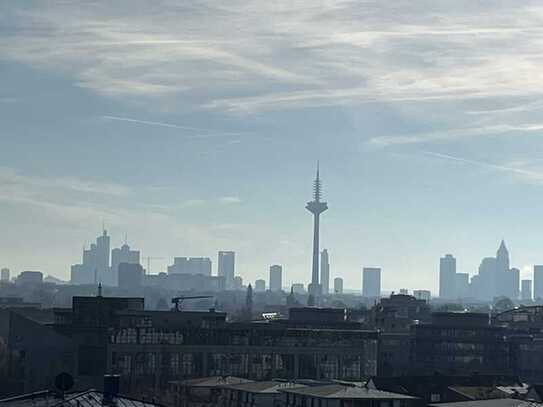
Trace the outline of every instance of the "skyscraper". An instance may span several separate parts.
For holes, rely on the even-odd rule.
[[[443,299],[453,299],[456,295],[455,291],[456,275],[456,259],[450,254],[446,254],[444,257],[440,258],[439,290],[439,297]]]
[[[118,284],[119,288],[134,292],[138,290],[142,287],[143,273],[143,269],[140,264],[130,263],[120,263],[118,269],[119,273],[118,278]]]
[[[312,267],[311,283],[308,289],[309,294],[313,295],[314,297],[320,295],[319,276],[319,238],[320,218],[320,214],[328,209],[327,202],[321,202],[322,192],[322,184],[319,177],[319,167],[317,163],[316,178],[314,182],[313,195],[313,201],[307,202],[306,209],[312,213],[314,218]]]
[[[121,263],[136,264],[140,264],[140,252],[135,250],[130,250],[129,245],[125,243],[120,248],[116,248],[111,251],[111,271],[114,284],[112,285],[118,285],[118,276],[119,266]]]
[[[174,264],[168,267],[168,273],[190,274],[193,275],[198,274],[200,275],[211,276],[212,272],[212,263],[210,258],[206,257],[174,257]]]
[[[367,298],[379,298],[381,289],[381,269],[373,267],[364,267],[363,270],[363,279],[362,295]]]
[[[466,299],[469,295],[469,274],[467,273],[456,273],[455,278],[455,290],[456,298],[462,299]]]
[[[533,295],[534,299],[543,299],[543,265],[534,265],[533,270]]]
[[[530,280],[522,280],[521,283],[521,299],[527,301],[532,300],[532,281]]]
[[[282,266],[280,265],[273,265],[270,267],[269,278],[269,289],[274,292],[280,292],[282,288]]]
[[[320,281],[322,293],[325,295],[329,294],[329,288],[330,269],[329,258],[328,253],[326,248],[321,253],[321,262],[320,266],[321,272],[321,277]]]
[[[336,277],[334,280],[334,293],[339,294],[343,294],[343,279],[339,277]]]
[[[218,256],[218,276],[225,278],[225,287],[228,291],[233,288],[233,284],[235,273],[235,252],[231,251],[219,251]]]
[[[0,281],[5,282],[9,282],[10,278],[10,269],[8,268],[2,268],[0,274]]]
[[[496,290],[495,295],[498,296],[505,296],[509,297],[513,299],[512,289],[510,285],[512,283],[511,279],[514,277],[509,274],[510,268],[509,253],[506,247],[504,240],[502,240],[496,254],[495,287]],[[518,281],[516,290],[518,294],[518,292]]]
[[[110,257],[110,238],[104,229],[102,235],[97,238],[96,243],[91,244],[89,249],[84,249],[83,254],[82,263],[71,266],[71,280],[72,284],[97,284],[101,282],[108,285],[115,285],[109,265]]]
[[[265,280],[261,279],[257,279],[255,282],[254,291],[257,292],[262,292],[266,291],[266,284]]]

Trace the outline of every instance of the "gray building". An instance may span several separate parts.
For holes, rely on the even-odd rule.
[[[467,273],[456,273],[455,278],[455,284],[456,298],[463,299],[467,298],[469,295],[469,274]]]
[[[293,293],[300,294],[304,294],[305,292],[305,288],[303,283],[293,283],[291,288]]]
[[[16,284],[21,286],[28,285],[26,286],[35,285],[39,285],[43,283],[43,273],[39,271],[24,271],[19,274],[19,275],[16,280]]]
[[[270,267],[269,284],[269,288],[271,291],[278,292],[282,290],[282,266],[280,265],[273,265]]]
[[[184,274],[211,276],[212,272],[212,264],[211,260],[207,257],[174,257],[174,264],[168,267],[168,273],[175,274],[173,273]]]
[[[534,299],[543,299],[543,265],[534,265],[533,270],[533,295]]]
[[[255,281],[254,290],[256,292],[262,292],[266,291],[266,283],[264,279],[258,279]]]
[[[143,269],[140,264],[122,263],[119,266],[119,288],[131,291],[136,291],[140,290],[143,284]]]
[[[337,294],[343,294],[343,279],[339,277],[336,277],[334,280],[334,293]]]
[[[416,299],[420,300],[424,300],[427,302],[429,302],[431,298],[431,291],[427,290],[413,290],[413,295]]]
[[[135,250],[131,250],[128,244],[124,243],[120,248],[116,248],[111,251],[111,274],[112,272],[113,285],[118,286],[118,276],[119,266],[121,263],[136,264],[140,264],[140,252]]]
[[[224,277],[225,281],[225,286],[227,290],[232,289],[235,275],[235,252],[231,251],[219,251],[218,256],[218,277]]]
[[[71,284],[96,284],[99,282],[109,285],[116,285],[110,269],[110,238],[104,229],[102,235],[97,238],[95,243],[91,244],[89,249],[84,249],[83,254],[82,263],[71,266]]]
[[[8,268],[2,268],[0,272],[0,281],[5,282],[9,282],[10,280],[10,269]]]
[[[320,281],[322,293],[325,295],[329,294],[330,286],[330,270],[329,257],[327,249],[324,249],[321,253],[321,265],[320,263],[321,271],[321,281]]]
[[[233,289],[236,290],[241,290],[243,287],[243,280],[241,276],[235,276],[234,278],[234,282]]]
[[[532,300],[532,281],[530,280],[522,280],[521,283],[521,299],[524,300]]]
[[[381,287],[381,269],[374,267],[364,267],[363,270],[363,279],[362,296],[369,298],[376,298],[380,297]]]
[[[456,298],[456,292],[455,288],[456,280],[456,259],[450,254],[446,254],[444,257],[440,258],[439,283],[439,297],[445,299],[452,299]]]

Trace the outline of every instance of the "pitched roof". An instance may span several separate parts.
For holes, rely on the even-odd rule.
[[[307,387],[306,385],[299,383],[279,381],[265,381],[261,382],[252,382],[229,385],[223,386],[223,388],[234,390],[242,391],[252,393],[277,393],[281,390],[286,389],[293,389]]]
[[[336,399],[414,399],[416,397],[400,394],[377,390],[371,388],[356,386],[350,386],[338,384],[331,384],[322,386],[308,387],[293,389],[280,389],[279,391],[288,393],[308,396],[317,398]]]
[[[211,377],[197,378],[193,379],[189,379],[181,381],[171,381],[168,383],[175,383],[189,387],[214,387],[253,382],[250,380],[233,376],[213,376]]]
[[[430,407],[434,406],[435,407],[539,407],[543,406],[543,404],[519,400],[517,399],[492,399],[490,400],[482,400],[459,402],[447,403],[429,404]]]

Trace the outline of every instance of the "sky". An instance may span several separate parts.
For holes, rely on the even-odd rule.
[[[312,217],[303,207],[310,198],[316,163],[319,159],[328,209],[321,218],[321,244],[329,250],[332,277],[343,276],[347,288],[360,289],[362,266],[381,266],[383,290],[437,289],[439,257],[449,252],[456,256],[459,272],[475,273],[482,257],[494,255],[503,237],[509,247],[512,262],[528,279],[531,265],[542,263],[543,133],[543,3],[526,1],[227,1],[20,1],[0,1],[0,264],[14,271],[37,270],[68,280],[70,265],[81,261],[82,247],[97,238],[104,223],[116,247],[124,241],[152,257],[151,272],[163,271],[175,256],[210,256],[216,268],[217,250],[236,250],[237,272],[248,282],[267,277],[270,264],[283,264],[284,284],[310,280]]]

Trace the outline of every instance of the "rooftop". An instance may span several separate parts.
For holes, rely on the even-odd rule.
[[[297,388],[308,387],[305,385],[300,383],[281,381],[264,381],[262,382],[250,382],[238,384],[224,386],[225,388],[235,390],[247,392],[252,393],[277,393],[281,390],[286,389],[293,389]]]
[[[336,399],[385,399],[389,400],[410,399],[414,399],[416,397],[400,394],[377,390],[365,387],[335,384],[321,386],[297,388],[295,389],[279,389],[283,392],[308,396],[317,398]]]

